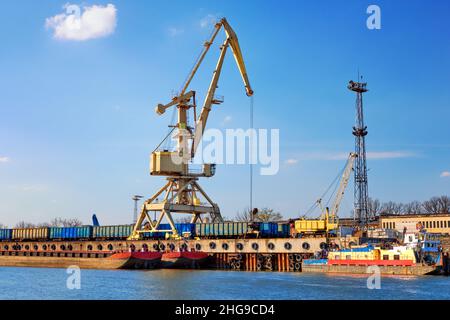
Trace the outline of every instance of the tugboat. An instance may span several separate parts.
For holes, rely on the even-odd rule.
[[[437,269],[436,261],[425,262],[417,256],[415,251],[411,248],[406,246],[395,246],[391,248],[384,248],[368,245],[366,246],[354,247],[350,249],[344,249],[328,252],[326,258],[318,259],[308,259],[303,261],[302,272],[342,273],[353,274],[366,274],[374,271],[368,271],[368,267],[373,266],[379,267],[381,274],[390,275],[422,275],[435,273]]]

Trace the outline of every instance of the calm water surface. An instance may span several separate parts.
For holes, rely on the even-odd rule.
[[[167,270],[133,271],[119,270],[81,270],[81,289],[68,290],[66,284],[68,276],[65,269],[25,268],[8,268],[0,267],[0,299],[167,299],[173,300],[190,299],[355,299],[450,299],[450,277],[436,276],[408,277],[382,277],[380,290],[367,290],[367,276],[341,276],[321,274],[262,272],[254,272]]]

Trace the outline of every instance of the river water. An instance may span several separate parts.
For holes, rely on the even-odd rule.
[[[68,274],[66,269],[27,268],[10,268],[0,267],[0,299],[133,299],[142,300],[165,299],[173,300],[194,299],[222,299],[226,300],[245,299],[356,299],[450,299],[450,277],[440,276],[398,277],[381,277],[380,289],[367,289],[367,276],[361,275],[355,276],[297,273],[220,271],[212,270],[154,270],[144,271],[110,270],[81,270],[78,278],[76,274]]]

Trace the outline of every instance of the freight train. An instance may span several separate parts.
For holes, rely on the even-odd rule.
[[[131,235],[134,225],[113,225],[109,226],[89,226],[67,227],[50,227],[26,228],[0,229],[0,241],[34,241],[57,240],[122,240]],[[263,222],[251,223],[253,222],[225,222],[223,223],[203,223],[199,224],[183,223],[177,223],[175,226],[179,234],[188,239],[199,238],[232,238],[247,237],[270,238],[290,238],[290,225],[287,223]],[[169,236],[167,232],[145,232],[141,234],[143,239],[164,239]],[[159,229],[164,230],[171,229],[170,224],[161,224]]]

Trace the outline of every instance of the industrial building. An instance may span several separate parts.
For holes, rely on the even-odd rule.
[[[410,233],[420,231],[418,230],[424,229],[431,233],[435,233],[450,234],[450,213],[444,213],[442,214],[420,214],[384,215],[380,215],[379,222],[381,228],[390,229],[394,229],[400,232],[403,232],[406,226],[406,232]]]

